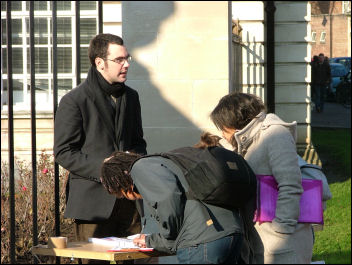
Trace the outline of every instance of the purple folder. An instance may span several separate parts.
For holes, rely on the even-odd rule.
[[[302,186],[304,190],[301,197],[300,204],[300,214],[298,222],[303,223],[312,223],[323,224],[322,188],[322,180],[302,179]],[[255,214],[254,221],[263,222],[271,222],[275,217],[276,207],[276,203],[278,195],[277,183],[273,176],[263,175],[257,175],[258,185],[259,183],[258,192],[259,194],[257,204],[257,209]]]

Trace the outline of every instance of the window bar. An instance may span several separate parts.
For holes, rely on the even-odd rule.
[[[36,94],[35,79],[35,63],[34,30],[34,1],[30,1],[29,17],[30,29],[30,75],[31,109],[31,129],[32,151],[32,204],[33,236],[33,244],[35,247],[38,243],[37,204],[37,175],[36,146],[36,99],[35,92]],[[34,257],[32,262],[37,263],[37,261]]]
[[[264,1],[265,7],[265,25],[266,49],[266,53],[265,58],[267,58],[266,83],[267,81],[267,100],[266,98],[268,113],[275,113],[275,13],[276,9],[274,1]]]
[[[53,114],[54,120],[56,114],[58,103],[58,81],[57,77],[58,73],[57,68],[57,1],[52,1],[52,39],[53,55],[52,53],[53,73]],[[55,204],[55,235],[58,236],[60,235],[60,196],[59,181],[59,167],[58,163],[54,161],[54,192],[55,200],[54,198]],[[56,264],[60,264],[60,257],[55,257]]]
[[[52,40],[53,54],[52,58],[53,66],[53,110],[54,116],[53,114],[54,120],[56,114],[58,103],[58,82],[57,75],[58,77],[57,64],[57,2],[52,0]],[[55,189],[55,232],[56,236],[60,235],[60,198],[59,193],[60,195],[59,184],[59,168],[58,164],[54,161],[54,167]]]
[[[227,13],[228,21],[228,36],[231,36],[231,37],[228,38],[228,52],[229,58],[228,63],[229,79],[229,83],[228,88],[229,86],[229,92],[233,91],[234,87],[233,89],[234,72],[235,74],[233,62],[234,62],[234,56],[232,40],[232,3],[231,1],[228,1],[228,15]]]
[[[103,1],[98,1],[98,32],[99,34],[103,33]]]
[[[15,224],[15,193],[14,170],[14,137],[13,114],[13,90],[12,67],[12,35],[11,6],[11,1],[6,1],[6,18],[7,40],[7,82],[8,104],[8,146],[9,176],[9,186],[10,206],[9,205],[10,216],[10,263],[15,264],[15,245],[16,241]]]
[[[78,86],[81,82],[81,73],[80,54],[80,1],[75,1],[75,8],[76,34],[76,85]]]

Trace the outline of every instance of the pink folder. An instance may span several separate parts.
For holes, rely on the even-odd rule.
[[[302,179],[302,186],[304,191],[301,197],[300,204],[300,214],[298,222],[303,223],[312,223],[323,224],[322,188],[322,180]],[[258,190],[259,194],[257,204],[257,209],[255,214],[254,221],[263,222],[271,222],[275,217],[276,207],[276,203],[278,195],[277,183],[273,176],[263,175],[257,175],[257,180],[259,185]]]

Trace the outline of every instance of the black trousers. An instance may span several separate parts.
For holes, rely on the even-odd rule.
[[[74,226],[75,240],[78,241],[88,242],[88,237],[95,237],[99,238],[111,236],[122,237],[126,237],[133,234],[140,233],[141,227],[140,217],[136,208],[135,201],[131,201],[126,199],[117,199],[114,206],[111,216],[107,220],[99,222],[80,220],[75,220]],[[83,264],[110,264],[110,261],[94,260],[81,259]]]

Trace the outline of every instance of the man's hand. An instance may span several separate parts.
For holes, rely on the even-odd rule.
[[[140,234],[138,238],[137,236],[134,240],[133,238],[133,243],[139,247],[142,248],[146,248],[145,237],[147,236],[144,234]]]

